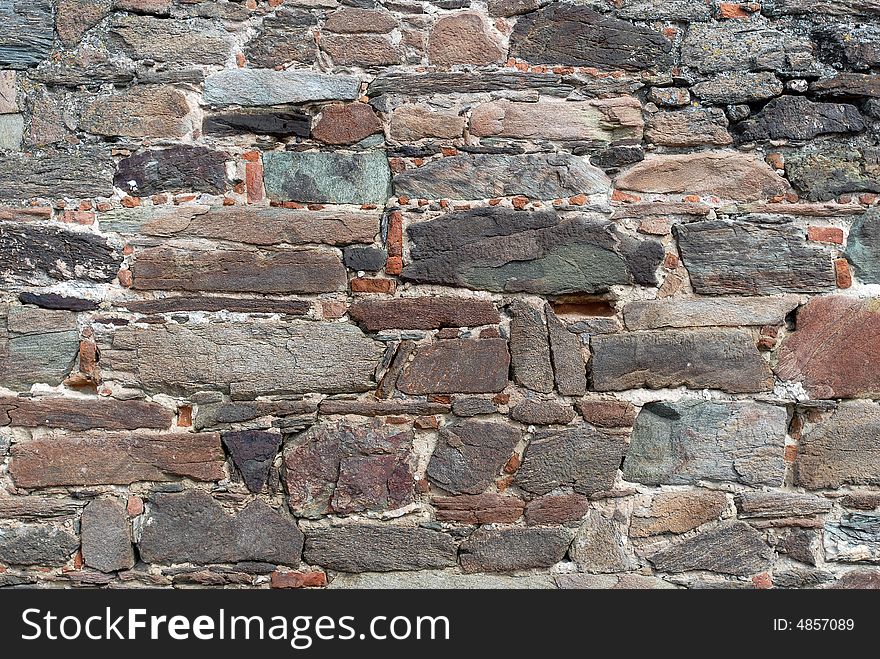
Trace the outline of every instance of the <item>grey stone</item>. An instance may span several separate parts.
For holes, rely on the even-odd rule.
[[[859,563],[880,563],[880,515],[874,515],[858,513],[844,514],[838,521],[827,521],[824,528],[824,539],[825,559],[830,562]]]
[[[228,69],[209,75],[205,81],[205,103],[215,106],[239,105],[244,106],[264,106],[305,103],[330,100],[356,100],[360,89],[360,80],[357,76],[323,74],[297,69],[278,71],[271,69]]]
[[[775,547],[778,552],[783,553],[792,559],[810,565],[816,565],[819,553],[818,549],[821,544],[818,530],[798,527],[791,527],[777,531],[777,540]]]
[[[116,15],[110,26],[110,40],[133,60],[150,60],[169,63],[173,65],[223,65],[229,57],[233,47],[233,38],[220,24],[206,20],[176,21],[134,14]]]
[[[741,141],[755,141],[783,139],[796,140],[809,140],[821,135],[837,133],[855,133],[864,129],[865,125],[857,108],[851,104],[833,103],[815,103],[802,96],[791,96],[787,95],[771,100],[754,118],[736,125],[736,133]]]
[[[441,72],[417,73],[391,71],[381,72],[367,87],[367,96],[374,97],[389,94],[405,96],[410,98],[445,93],[450,89],[455,89],[460,93],[474,93],[498,91],[522,91],[535,90],[546,96],[567,97],[574,89],[573,85],[563,81],[563,75],[550,73],[533,73],[508,70],[469,72]],[[617,81],[611,78],[597,82],[588,81],[598,86],[597,92],[612,93],[625,93],[634,89],[632,81]]]
[[[314,63],[317,56],[317,50],[314,35],[308,29],[317,26],[317,17],[306,9],[288,9],[281,7],[272,15],[265,16],[256,37],[249,41],[245,50],[245,55],[251,67],[264,67],[270,69],[285,67],[293,62],[308,64]]]
[[[85,505],[84,501],[68,498],[46,497],[29,495],[25,496],[6,496],[0,497],[0,519],[15,519],[25,521],[37,521],[56,518],[63,519],[75,517]]]
[[[807,199],[825,201],[846,193],[861,192],[880,192],[880,178],[877,174],[877,166],[869,163],[877,161],[877,151],[848,144],[828,141],[812,143],[785,155],[785,172],[793,186]]]
[[[23,136],[24,130],[24,117],[20,114],[2,114],[0,117],[0,150],[11,151],[15,151],[19,150]]]
[[[103,572],[112,572],[128,569],[134,566],[135,562],[128,516],[125,508],[118,503],[108,499],[98,499],[91,502],[85,507],[82,517],[82,551],[85,564]]]
[[[229,514],[209,494],[196,490],[189,490],[182,493],[156,493],[151,496],[138,548],[142,559],[149,563],[169,564],[189,562],[199,564],[259,561],[296,567],[300,564],[304,537],[291,516],[271,508],[261,500],[254,500],[234,516]]]
[[[430,590],[445,589],[463,590],[476,589],[515,589],[519,590],[532,589],[556,589],[552,575],[541,574],[518,576],[494,574],[458,574],[452,571],[436,570],[425,570],[413,572],[402,572],[351,574],[339,574],[328,585],[328,589],[391,589],[395,590],[404,589]]]
[[[115,186],[134,196],[147,196],[163,192],[203,192],[217,194],[222,194],[226,188],[226,163],[230,158],[227,153],[198,146],[178,145],[166,149],[150,150],[135,154],[120,161],[114,179]]]
[[[575,418],[575,413],[572,407],[551,400],[547,401],[530,398],[525,398],[510,409],[511,418],[525,424],[543,425],[568,424]]]
[[[762,12],[769,16],[813,14],[823,14],[844,17],[854,15],[860,15],[867,16],[876,15],[879,9],[874,0],[820,0],[810,5],[805,5],[795,0],[766,0],[762,8]]]
[[[220,434],[223,444],[229,452],[235,465],[238,469],[249,491],[256,494],[261,492],[269,477],[269,473],[282,441],[282,435],[278,433],[254,430],[226,432]]]
[[[383,249],[368,247],[348,247],[343,250],[343,262],[346,267],[352,270],[357,271],[376,272],[384,268],[387,258],[387,252]]]
[[[676,485],[693,484],[702,480],[743,483],[754,486],[760,485],[781,486],[785,471],[783,456],[788,417],[785,408],[752,401],[712,401],[686,400],[678,403],[659,402],[646,404],[638,415],[633,428],[632,439],[623,467],[624,478],[629,481],[653,485]]]
[[[781,95],[783,91],[783,85],[773,73],[767,72],[750,73],[746,72],[729,72],[717,74],[692,86],[692,93],[705,103],[722,104],[735,104],[752,103],[772,98]]]
[[[311,117],[307,114],[299,111],[241,110],[214,114],[205,117],[202,124],[202,130],[206,135],[227,136],[232,136],[244,133],[252,133],[256,135],[271,135],[277,137],[293,136],[308,137],[311,129]]]
[[[580,527],[572,543],[570,551],[571,557],[581,570],[588,572],[608,573],[623,572],[634,568],[634,563],[625,548],[626,536],[621,520],[610,519],[597,510],[591,510]]]
[[[682,45],[682,58],[686,64],[702,73],[710,73],[726,71],[800,71],[808,69],[813,64],[812,45],[808,38],[792,35],[773,28],[764,28],[734,20],[717,23],[696,24],[689,26]]]
[[[452,413],[459,417],[471,417],[475,416],[493,414],[498,411],[498,407],[491,399],[471,397],[455,397],[452,404]]]
[[[880,65],[880,30],[876,25],[866,24],[861,25],[832,24],[813,31],[813,37],[817,40],[821,57],[833,65],[840,64],[846,69],[855,70],[865,70]]]
[[[810,84],[810,91],[820,97],[837,97],[846,98],[850,97],[874,99],[880,97],[880,83],[875,75],[862,73],[850,73],[846,72],[822,78]]]
[[[849,231],[845,256],[852,265],[854,273],[861,282],[868,284],[875,284],[880,283],[880,213],[875,208],[855,219]]]
[[[403,267],[403,277],[417,282],[443,284],[496,292],[521,292],[551,295],[578,292],[594,293],[606,291],[614,284],[656,285],[656,269],[662,257],[662,247],[654,240],[640,240],[623,235],[612,222],[586,217],[565,218],[552,211],[521,212],[499,206],[452,213],[438,219],[408,226],[411,262]]]
[[[760,533],[744,522],[731,521],[674,544],[652,555],[648,559],[657,571],[675,573],[702,570],[738,576],[747,576],[760,572],[768,567],[773,556],[773,552]]]
[[[438,159],[394,176],[394,193],[415,198],[469,200],[476,200],[507,196],[522,195],[531,199],[550,200],[581,194],[606,193],[611,183],[601,170],[589,164],[588,159],[564,153],[502,156],[490,154],[462,155]]]
[[[0,161],[0,199],[20,201],[37,198],[54,200],[59,198],[88,199],[96,197],[108,197],[112,195],[112,170],[105,155],[88,147],[67,151],[48,151],[35,154],[13,153],[5,155]]]
[[[677,225],[675,230],[682,259],[691,279],[695,292],[704,295],[725,295],[730,294],[767,295],[781,293],[817,293],[836,289],[836,282],[829,252],[807,242],[804,229],[791,224],[762,224],[759,216],[755,222],[710,220]]]
[[[697,389],[710,388],[736,393],[767,391],[773,388],[773,379],[769,366],[758,351],[752,334],[746,330],[730,329],[694,329],[690,330],[652,331],[592,336],[592,384],[597,391],[618,391],[643,387],[653,389],[681,386]]]
[[[557,586],[562,589],[614,589],[636,590],[653,589],[676,589],[675,585],[658,578],[637,574],[599,574],[571,573],[555,575]]]
[[[501,469],[511,456],[521,437],[521,432],[516,428],[498,423],[471,421],[464,421],[456,424],[444,426],[440,431],[440,438],[428,465],[427,475],[431,482],[449,492],[457,494],[478,494],[484,492],[494,481]]]
[[[525,451],[522,464],[516,475],[516,484],[524,490],[536,494],[546,494],[558,487],[572,487],[576,493],[590,494],[611,489],[615,482],[618,470],[626,450],[626,436],[619,433],[601,432],[588,425],[581,425],[561,430],[549,430],[536,433]]]
[[[568,529],[552,528],[523,528],[491,529],[482,528],[473,533],[460,547],[460,559],[462,568],[466,573],[485,572],[506,572],[536,568],[550,567],[563,559],[571,542],[571,533]]]
[[[511,362],[513,378],[516,383],[535,391],[546,393],[553,391],[554,385],[554,376],[551,363],[549,341],[542,307],[534,306],[517,299],[509,308],[512,316],[510,327],[510,342]]]
[[[510,362],[507,343],[504,339],[488,338],[475,340],[467,339],[441,340],[430,344],[418,346],[415,350],[413,360],[405,365],[397,382],[398,389],[405,394],[420,395],[435,393],[493,393],[502,391],[507,385]]]
[[[735,499],[739,518],[760,518],[764,519],[794,517],[806,517],[828,513],[831,509],[831,502],[827,499],[813,495],[785,492],[753,491],[747,491],[738,495]]]
[[[778,326],[784,323],[785,317],[799,305],[801,299],[795,295],[782,295],[770,297],[741,297],[727,296],[719,298],[680,297],[651,300],[639,300],[627,303],[623,309],[626,326],[631,330],[723,326]]]
[[[60,384],[71,371],[79,351],[79,336],[74,315],[64,312],[14,307],[8,309],[0,304],[0,385],[14,390],[27,390],[35,383],[44,383],[54,387]]]
[[[618,0],[614,3],[617,7],[617,16],[630,20],[642,21],[650,20],[697,22],[710,20],[712,7],[709,0],[666,0],[660,4],[652,0]]]
[[[267,195],[272,199],[322,203],[362,204],[384,204],[391,195],[390,182],[390,171],[386,156],[376,150],[365,153],[323,153],[269,152],[263,154],[264,176]]]
[[[58,567],[65,565],[73,552],[79,548],[80,544],[77,538],[65,530],[50,526],[27,525],[18,527],[8,527],[0,526],[0,563],[7,565]]]
[[[576,396],[583,395],[586,391],[587,384],[586,377],[586,367],[579,336],[568,329],[563,322],[558,319],[548,303],[545,308],[553,368],[557,390],[561,394],[567,396]]]
[[[0,38],[0,68],[23,69],[35,66],[48,57],[52,49],[55,35],[54,30],[53,8],[50,0],[30,0],[26,2],[19,0],[6,0],[0,4],[0,24],[4,25]]]
[[[115,350],[130,351],[130,364],[121,364],[132,369],[134,378],[149,391],[190,392],[206,389],[228,389],[234,396],[243,397],[272,393],[337,392],[365,391],[373,387],[373,374],[381,352],[381,346],[365,336],[358,328],[348,324],[280,323],[258,324],[229,322],[190,326],[176,325],[120,328],[115,334],[112,345]],[[321,345],[323,350],[315,351],[314,345]]]
[[[343,526],[308,530],[304,556],[305,560],[311,564],[348,573],[408,571],[444,568],[456,565],[456,548],[453,539],[447,534],[419,527],[407,527],[388,524],[351,524]]]

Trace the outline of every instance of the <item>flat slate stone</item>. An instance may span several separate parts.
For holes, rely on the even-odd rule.
[[[654,389],[681,386],[697,389],[710,388],[735,393],[746,393],[772,390],[773,379],[769,366],[758,351],[754,338],[749,331],[736,329],[693,329],[689,330],[650,331],[592,336],[591,343],[593,357],[591,370],[594,389],[598,391],[616,391],[644,387]]]
[[[645,404],[636,419],[628,452],[623,464],[624,478],[629,481],[653,485],[679,485],[694,484],[701,480],[742,483],[754,486],[762,485],[781,486],[785,471],[783,456],[785,437],[788,425],[788,414],[785,408],[752,401],[713,401],[686,400],[675,403],[658,402]]]
[[[857,513],[844,514],[838,521],[826,522],[823,535],[826,560],[830,562],[857,563],[880,563],[880,515],[876,515]]]
[[[516,445],[521,440],[521,432],[515,427],[493,422],[465,421],[445,426],[440,430],[438,443],[428,465],[427,476],[432,483],[449,492],[456,494],[479,494],[485,491],[499,475],[501,469],[511,456]]]
[[[828,513],[831,509],[831,501],[823,497],[813,495],[788,492],[754,491],[745,491],[736,496],[736,504],[739,518],[758,518],[765,519],[795,517],[806,517]]]
[[[204,147],[185,145],[180,145],[164,149],[150,150],[133,155],[120,161],[113,181],[117,187],[134,196],[147,196],[163,192],[202,192],[220,194],[226,190],[226,162],[231,158],[225,152],[217,151]]]
[[[328,585],[328,589],[369,589],[374,590],[397,589],[453,589],[458,590],[481,589],[515,589],[519,590],[532,589],[556,589],[552,575],[538,574],[522,576],[495,574],[459,574],[452,571],[436,570],[423,570],[425,571],[352,574],[339,574]]]
[[[18,527],[0,527],[0,563],[7,565],[58,567],[65,565],[71,556],[80,546],[80,540],[67,531],[51,526],[26,525]]]
[[[621,20],[609,17],[587,8],[569,4],[556,3],[524,16],[517,21],[510,39],[510,56],[535,64],[555,64],[594,67],[601,69],[635,71],[654,68],[666,68],[670,63],[671,43],[659,32]]]
[[[56,518],[61,519],[72,518],[79,514],[87,502],[70,498],[44,497],[28,495],[26,496],[6,496],[0,497],[0,519],[15,519],[25,521],[36,521]]]
[[[877,210],[873,209],[855,219],[849,231],[845,256],[852,266],[854,273],[859,280],[867,284],[880,284],[880,214]]]
[[[509,572],[529,569],[550,567],[562,560],[571,542],[572,536],[570,530],[558,528],[525,528],[491,529],[481,528],[474,533],[462,544],[460,557],[462,568],[465,573],[487,572]]]
[[[125,327],[116,331],[112,345],[116,350],[131,351],[133,375],[148,391],[189,392],[222,388],[239,397],[253,397],[257,394],[366,391],[374,386],[374,372],[381,353],[381,346],[367,337],[356,327],[346,324],[320,324],[305,322],[260,324],[227,322],[202,325],[172,325],[143,328]],[[322,351],[314,351],[314,345],[322,345]],[[198,361],[191,358],[192,354],[200,355]]]
[[[40,383],[56,386],[62,382],[70,372],[78,354],[80,338],[74,314],[68,312],[16,307],[8,308],[0,304],[0,386],[19,391],[28,390],[33,384]]]
[[[485,494],[450,496],[433,496],[430,503],[435,509],[435,519],[440,522],[454,522],[473,525],[499,523],[513,523],[522,517],[524,504],[522,500],[515,496],[492,493]]]
[[[815,293],[835,290],[836,282],[829,252],[808,242],[804,229],[788,223],[776,224],[742,221],[707,220],[677,225],[675,230],[682,259],[688,271],[695,292],[702,295],[726,295],[730,294],[769,295],[780,293]]]
[[[93,311],[99,308],[99,303],[94,301],[81,298],[69,297],[52,293],[43,293],[21,292],[18,297],[19,301],[23,304],[36,306],[42,308],[52,310],[83,311]]]
[[[801,299],[795,295],[781,295],[769,297],[743,297],[727,296],[719,298],[680,297],[651,300],[639,300],[627,303],[623,309],[626,326],[631,330],[672,328],[727,326],[731,327],[746,326],[778,326],[783,323],[787,315],[799,305]]]
[[[611,185],[603,171],[589,164],[586,158],[563,153],[547,154],[503,155],[486,154],[453,156],[431,161],[420,167],[408,170],[394,176],[394,194],[417,198],[465,200],[477,200],[516,195],[523,195],[531,199],[550,200],[581,194],[606,193]]]
[[[782,139],[797,140],[810,140],[822,135],[837,133],[855,133],[863,130],[865,126],[858,109],[854,105],[839,103],[815,103],[802,96],[784,96],[772,100],[752,119],[742,122],[736,126],[737,135],[741,141],[757,141]]]
[[[385,71],[376,76],[367,88],[367,96],[374,97],[389,94],[404,96],[409,98],[447,93],[449,89],[455,89],[460,93],[475,93],[505,90],[535,90],[546,96],[567,97],[574,89],[573,85],[563,82],[563,75],[551,73],[536,73],[506,70],[493,71],[413,73],[409,72]],[[626,82],[616,87],[617,91],[627,91]]]
[[[248,298],[221,296],[196,296],[176,295],[152,300],[121,300],[116,302],[116,306],[138,313],[147,315],[193,311],[203,311],[212,312],[225,311],[247,313],[275,313],[292,316],[305,316],[313,306],[308,300],[294,299]]]
[[[17,0],[6,0],[0,4],[0,24],[4,25],[0,38],[0,69],[26,69],[37,65],[48,57],[53,47],[55,34],[52,2],[48,0],[31,0],[24,2]]]
[[[498,206],[451,213],[438,219],[409,225],[406,230],[410,243],[410,263],[404,266],[402,276],[413,281],[463,287],[496,292],[522,292],[548,295],[579,292],[594,293],[606,291],[614,284],[635,284],[656,285],[655,271],[662,258],[662,247],[656,241],[631,238],[620,233],[614,224],[604,220],[578,217],[568,218],[548,210],[524,212]]]
[[[242,431],[226,432],[221,434],[222,443],[232,458],[233,462],[238,469],[249,491],[256,494],[261,492],[267,481],[276,455],[281,445],[282,437],[281,433],[255,430],[246,430]]]
[[[670,546],[652,555],[648,559],[657,571],[676,573],[703,570],[738,576],[748,576],[762,571],[768,567],[773,556],[773,551],[766,543],[760,533],[744,522],[730,521]]]
[[[81,522],[82,528],[82,551],[85,564],[103,572],[112,572],[129,569],[135,565],[135,559],[132,544],[129,518],[125,508],[117,502],[107,499],[98,499],[90,502],[84,509]]]
[[[385,204],[391,195],[390,180],[391,175],[386,156],[377,150],[364,153],[271,152],[263,153],[264,179],[267,194],[272,200],[324,203],[357,204]]]
[[[202,125],[203,134],[217,136],[233,136],[244,133],[251,133],[257,135],[269,135],[277,137],[297,136],[306,138],[310,134],[311,120],[310,116],[302,112],[296,111],[237,111],[209,115],[204,118]]]
[[[412,361],[404,366],[396,386],[401,392],[411,395],[422,395],[432,393],[493,393],[502,391],[507,385],[510,360],[507,343],[504,339],[489,338],[476,340],[466,339],[443,340],[417,347]]]
[[[207,76],[205,80],[205,103],[215,106],[268,106],[286,104],[296,104],[332,100],[354,100],[359,96],[360,80],[357,76],[341,75],[330,75],[295,69],[278,71],[271,69],[226,69]]]
[[[111,196],[113,192],[112,179],[112,166],[104,153],[88,148],[66,151],[57,150],[34,153],[7,153],[0,161],[0,199],[19,201],[38,198],[54,200],[60,198],[85,199]]]
[[[498,313],[491,301],[454,297],[439,297],[424,297],[400,298],[389,300],[375,300],[371,299],[357,300],[349,307],[349,316],[370,331],[374,331],[392,328],[401,329],[433,329],[445,327],[471,327],[496,324],[501,320]]]
[[[611,489],[616,479],[618,469],[627,447],[624,434],[601,432],[586,424],[560,430],[548,430],[537,432],[525,450],[522,464],[516,475],[516,484],[524,490],[536,494],[546,494],[558,487],[571,487],[579,494],[590,494]]]
[[[133,430],[145,428],[169,429],[174,418],[174,411],[157,403],[135,400],[126,401],[100,397],[80,398],[53,396],[49,397],[0,397],[0,420],[4,413],[13,427],[41,427],[58,428],[79,431],[95,429],[120,430]]]
[[[388,524],[351,524],[343,526],[308,530],[305,548],[304,557],[308,563],[347,573],[407,571],[444,568],[456,565],[457,554],[455,544],[451,536],[440,532],[418,527],[407,527]]]

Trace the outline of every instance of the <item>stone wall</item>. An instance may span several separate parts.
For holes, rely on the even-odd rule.
[[[529,0],[246,0],[5,0],[0,9],[0,586],[489,587],[877,587],[880,558],[880,306],[880,1],[860,0],[718,2],[714,0],[583,0],[575,4]]]

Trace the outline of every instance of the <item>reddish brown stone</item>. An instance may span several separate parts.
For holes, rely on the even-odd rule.
[[[683,492],[663,492],[654,496],[648,509],[633,515],[631,522],[630,537],[647,537],[663,533],[685,533],[703,524],[721,517],[727,506],[727,500],[723,492],[704,490],[695,490]]]
[[[851,287],[853,282],[852,275],[847,259],[844,258],[834,259],[834,267],[837,287],[840,289],[847,289]]]
[[[360,34],[324,34],[319,43],[321,49],[330,55],[335,66],[345,66],[380,67],[398,64],[401,60],[402,54],[398,47],[394,45],[388,37],[382,35]]]
[[[337,33],[389,33],[397,26],[397,22],[391,14],[385,11],[371,10],[353,7],[344,7],[329,15],[324,25],[325,30]]]
[[[549,495],[537,498],[528,503],[525,513],[527,525],[554,525],[579,520],[586,514],[589,507],[589,497],[577,494],[567,494],[565,495]]]
[[[99,435],[83,435],[75,437],[55,437],[18,443],[11,449],[12,461],[9,470],[16,485],[23,488],[112,484],[123,485],[144,481],[168,481],[178,477],[186,477],[202,481],[215,481],[224,478],[224,456],[218,433],[178,433],[162,435],[150,435],[134,433],[103,433]]]
[[[360,141],[371,135],[382,131],[382,124],[370,105],[364,103],[353,103],[349,104],[333,104],[322,109],[320,118],[312,130],[313,137],[328,144],[352,144]]]
[[[396,282],[391,279],[359,277],[351,280],[350,283],[352,293],[367,293],[394,294],[396,287]]]
[[[807,231],[809,240],[813,241],[837,244],[843,244],[844,237],[843,230],[837,227],[809,226]]]
[[[393,111],[390,124],[390,132],[392,139],[403,142],[416,141],[427,138],[454,139],[462,136],[466,121],[454,111],[442,111],[416,104],[404,104]]]
[[[801,381],[812,397],[821,398],[880,397],[880,299],[863,299],[840,296],[827,296],[812,299],[798,312],[796,330],[784,339],[779,350],[779,358],[776,371],[781,379]]]
[[[433,497],[432,503],[437,510],[436,515],[437,521],[446,522],[458,522],[472,524],[512,523],[519,519],[523,512],[523,502],[516,496],[487,493],[487,494]]]
[[[327,585],[326,573],[320,571],[292,572],[276,571],[271,574],[271,587],[279,589],[295,589],[300,588],[323,587]]]
[[[499,323],[499,315],[491,301],[448,297],[420,297],[416,298],[400,298],[392,300],[359,300],[354,302],[349,310],[349,316],[370,331],[374,331],[392,328],[399,329],[433,329],[445,327],[470,327]]]
[[[633,405],[626,401],[622,401],[606,399],[587,399],[576,402],[575,407],[584,419],[595,426],[606,428],[631,427],[636,417],[636,411]]]
[[[463,12],[442,18],[436,23],[429,37],[428,54],[431,64],[448,67],[458,64],[486,65],[503,61],[505,54],[499,44],[490,37],[483,19],[480,14],[473,12]]]
[[[12,426],[36,428],[43,426],[51,428],[61,428],[78,431],[95,429],[120,430],[135,430],[141,428],[169,429],[174,416],[173,411],[158,404],[141,401],[123,401],[101,398],[82,398],[50,397],[42,398],[0,397],[0,420],[6,413]]]
[[[479,393],[500,392],[507,386],[510,357],[506,341],[502,339],[458,339],[439,341],[429,345],[420,346],[416,349],[413,361],[405,366],[396,385],[401,392],[412,395],[421,395],[431,393]]]

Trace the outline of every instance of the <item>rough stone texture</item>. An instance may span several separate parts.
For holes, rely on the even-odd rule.
[[[190,111],[185,95],[181,92],[170,87],[146,85],[142,87],[135,87],[126,92],[96,98],[84,110],[81,119],[83,128],[93,134],[109,136],[172,138],[185,136],[189,128],[185,120]]]
[[[785,165],[785,172],[794,187],[809,200],[827,200],[846,193],[857,192],[880,192],[880,181],[877,177],[876,150],[870,151],[846,144],[828,141],[806,145],[801,149],[788,155]]]
[[[815,398],[833,398],[880,397],[880,374],[875,367],[880,349],[875,339],[880,328],[880,305],[876,299],[862,299],[839,296],[827,296],[813,299],[798,311],[796,330],[785,338],[780,348],[776,373],[780,379],[801,381],[807,391]]]
[[[312,137],[329,144],[351,144],[361,141],[369,136],[382,130],[382,124],[370,106],[364,103],[354,103],[346,105],[337,104],[326,107],[312,130]]]
[[[802,96],[783,96],[769,102],[755,118],[742,123],[736,128],[740,138],[746,141],[775,139],[806,140],[822,135],[837,133],[855,133],[865,128],[857,107],[847,104],[815,103]]]
[[[572,421],[576,414],[571,407],[554,402],[525,398],[510,409],[511,418],[526,424],[545,425],[559,424],[564,425]]]
[[[487,493],[487,494],[433,497],[431,503],[435,506],[437,520],[443,522],[455,522],[469,524],[511,523],[516,522],[523,514],[523,501],[514,496]]]
[[[270,471],[281,444],[282,438],[281,434],[263,431],[252,430],[248,431],[225,432],[221,436],[223,444],[229,453],[236,467],[239,471],[249,491],[256,494],[260,493],[268,480]]]
[[[568,494],[566,495],[548,495],[534,499],[527,504],[525,511],[526,522],[530,525],[549,525],[560,524],[579,520],[586,514],[589,507],[589,499],[585,496],[577,494]]]
[[[632,426],[636,418],[636,411],[632,403],[608,399],[588,399],[577,401],[576,408],[579,414],[589,423],[599,428],[627,428]]]
[[[591,510],[573,540],[570,551],[571,557],[581,570],[589,572],[609,573],[625,571],[634,567],[624,548],[624,533],[619,520],[608,518],[597,510]]]
[[[329,585],[329,589],[415,589],[419,590],[450,589],[458,590],[479,589],[556,589],[552,576],[542,574],[521,576],[494,574],[458,574],[452,571],[432,570],[411,572],[392,572],[376,574],[339,574]]]
[[[264,155],[265,183],[268,196],[273,199],[306,202],[351,204],[384,204],[390,195],[390,173],[385,156],[377,151],[357,154],[301,153],[273,152]]]
[[[122,505],[110,499],[96,499],[88,504],[83,511],[82,520],[82,552],[85,565],[104,572],[111,572],[128,569],[134,566],[135,562],[128,516]]]
[[[769,367],[758,351],[751,333],[737,329],[695,329],[691,330],[651,331],[593,336],[591,342],[593,357],[591,370],[594,389],[601,391],[618,391],[641,387],[652,389],[681,386],[697,389],[712,388],[734,393],[760,392],[772,389],[773,378]]]
[[[171,426],[174,416],[173,411],[156,403],[135,400],[123,401],[100,398],[76,398],[54,397],[33,398],[17,397],[0,397],[0,419],[4,414],[11,426],[34,428],[41,426],[79,431],[98,429],[115,430],[136,430],[140,428],[167,429]]]
[[[799,305],[799,298],[794,295],[781,295],[772,297],[724,297],[715,299],[698,297],[657,300],[641,300],[628,303],[623,310],[627,328],[631,330],[696,327],[727,326],[733,327],[748,326],[781,325],[787,315]]]
[[[431,482],[443,489],[454,494],[481,494],[491,485],[513,452],[514,448],[521,438],[521,432],[515,428],[497,423],[473,421],[464,421],[455,425],[442,427],[439,440],[427,468],[427,475]]]
[[[833,562],[854,563],[880,563],[880,515],[873,515],[857,513],[843,515],[837,522],[826,522],[824,529],[824,546],[826,560]]]
[[[543,310],[523,302],[517,302],[511,306],[510,341],[512,376],[516,383],[538,392],[549,393],[554,389],[554,378],[550,356],[550,348]]]
[[[68,312],[4,306],[0,304],[0,386],[15,390],[27,390],[35,383],[43,383],[53,386],[60,384],[72,369],[79,346],[79,334],[76,329],[75,317]]]
[[[0,19],[4,27],[0,40],[0,68],[23,69],[35,66],[50,55],[54,39],[52,3],[48,0],[32,0],[28,2],[8,1],[0,4]]]
[[[486,65],[498,62],[504,57],[504,51],[488,32],[486,24],[479,13],[471,12],[464,12],[442,17],[433,27],[428,40],[428,57],[431,64],[448,67],[456,64]]]
[[[650,403],[644,406],[634,424],[632,438],[623,467],[624,479],[652,485],[668,484],[673,485],[692,484],[701,480],[739,482],[755,486],[759,485],[778,486],[782,484],[785,469],[783,450],[788,418],[786,408],[750,401],[708,401],[690,400],[677,403]]]
[[[311,118],[307,114],[296,111],[290,112],[283,112],[255,110],[241,110],[214,114],[205,117],[202,126],[202,130],[206,135],[225,136],[233,136],[240,133],[252,133],[258,135],[269,135],[280,137],[294,135],[302,137],[309,137],[311,126]]]
[[[872,284],[880,283],[880,216],[875,210],[871,210],[854,221],[848,235],[846,257],[852,266],[855,274],[863,283]]]
[[[277,71],[269,69],[228,69],[209,75],[205,80],[205,100],[209,105],[218,106],[240,105],[245,106],[266,106],[303,103],[327,100],[353,100],[357,97],[359,89],[359,78],[352,76],[333,76],[296,69]]]
[[[500,530],[480,529],[469,537],[461,546],[461,562],[463,570],[467,573],[484,572],[508,572],[518,570],[549,567],[562,560],[571,542],[571,533],[564,529],[526,528],[512,528]]]
[[[120,161],[114,179],[114,185],[133,195],[144,196],[165,192],[182,192],[189,191],[219,194],[226,189],[226,172],[225,163],[229,156],[224,152],[212,150],[204,147],[186,146],[181,145],[165,149],[153,150],[138,153]]]
[[[804,230],[791,224],[762,224],[759,217],[756,222],[709,220],[678,225],[676,230],[681,256],[695,291],[703,295],[745,294],[750,295],[769,295],[779,293],[816,293],[835,289],[835,280],[828,253],[820,248],[807,243]]]
[[[456,113],[439,111],[422,105],[414,104],[404,104],[394,110],[390,122],[390,135],[392,139],[402,142],[413,141],[430,138],[445,139],[452,139],[462,136],[466,123],[465,118],[460,116]]]
[[[490,301],[447,297],[420,297],[418,298],[401,298],[393,300],[356,300],[349,308],[349,316],[370,331],[394,328],[411,329],[432,329],[446,327],[469,327],[499,323],[499,315]]]
[[[813,48],[809,39],[770,28],[763,28],[734,20],[715,23],[690,25],[682,45],[682,56],[689,66],[704,74],[725,71],[758,71],[771,70],[800,71],[809,69],[813,59]]]
[[[421,395],[433,393],[485,393],[502,391],[506,385],[510,359],[506,340],[489,338],[478,340],[459,339],[438,341],[433,344],[421,346],[416,349],[412,360],[402,370],[396,386],[401,392],[412,395]]]
[[[735,499],[740,518],[773,518],[793,516],[810,516],[823,514],[831,511],[831,504],[829,500],[811,495],[755,491],[751,492],[744,492]]]
[[[719,526],[677,543],[652,555],[648,558],[658,571],[675,573],[696,570],[708,570],[719,573],[740,576],[746,576],[760,572],[768,566],[773,553],[760,534],[746,523],[736,521],[723,523]]]
[[[310,64],[316,60],[317,52],[314,35],[309,29],[317,25],[317,17],[306,9],[286,9],[282,7],[272,15],[264,18],[259,34],[246,45],[245,54],[250,66],[268,68],[283,67],[291,63]]]
[[[550,344],[551,356],[557,390],[563,395],[582,395],[586,390],[587,386],[585,364],[580,338],[566,327],[553,312],[548,304],[545,309]]]
[[[304,537],[291,516],[271,508],[261,500],[252,501],[234,515],[225,511],[216,500],[204,492],[191,490],[180,494],[160,493],[152,495],[138,548],[142,559],[151,562],[163,564],[190,562],[199,564],[257,561],[297,567],[300,563]]]
[[[87,197],[106,197],[112,194],[112,171],[107,157],[87,147],[65,151],[44,151],[36,155],[6,154],[0,162],[0,200],[23,200],[37,198],[41,199],[64,197],[80,198]]]
[[[456,548],[451,536],[425,528],[384,525],[353,524],[337,527],[308,530],[304,555],[307,562],[343,572],[355,573],[364,572],[388,572],[445,568],[456,564]]]
[[[702,489],[682,492],[662,492],[652,497],[649,507],[633,515],[630,526],[630,536],[634,538],[647,537],[667,533],[682,534],[721,517],[727,507],[727,499],[723,492]]]
[[[720,73],[694,85],[692,89],[693,93],[704,102],[715,104],[736,104],[751,103],[769,99],[782,94],[783,90],[783,85],[773,73],[765,72],[751,73],[741,72]]]
[[[150,60],[178,65],[223,65],[232,51],[232,41],[220,24],[197,19],[191,22],[181,22],[166,20],[159,18],[130,14],[132,15],[119,15],[113,20],[109,33],[111,41],[123,52],[133,60]]]
[[[67,563],[72,553],[79,548],[79,540],[67,531],[54,527],[30,525],[18,527],[0,526],[0,563],[7,565],[15,565],[57,567]]]
[[[646,138],[659,145],[674,147],[690,147],[704,145],[726,145],[731,143],[732,139],[727,129],[728,121],[723,111],[716,108],[694,109],[672,112],[658,112],[650,117],[647,124]]]

